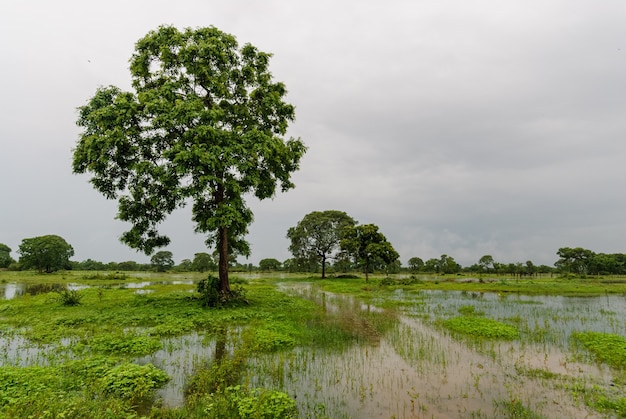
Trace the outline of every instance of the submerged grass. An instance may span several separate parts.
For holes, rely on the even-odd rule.
[[[0,417],[85,417],[130,418],[142,416],[159,417],[242,417],[292,417],[294,403],[287,395],[271,389],[248,388],[241,382],[248,358],[264,353],[275,353],[297,347],[340,348],[363,338],[341,319],[329,315],[315,302],[278,291],[272,282],[256,282],[245,285],[248,304],[224,309],[205,309],[197,299],[194,284],[161,284],[156,281],[141,289],[150,289],[150,294],[137,294],[132,286],[119,288],[120,277],[112,278],[109,283],[101,275],[85,279],[91,287],[80,290],[80,305],[64,305],[54,291],[23,295],[0,303],[0,330],[2,335],[24,340],[23,347],[33,348],[34,354],[25,367],[9,366],[17,363],[8,352],[3,355],[4,366],[0,366]],[[137,365],[135,359],[164,349],[161,338],[186,335],[190,332],[210,336],[218,341],[215,351],[198,360],[197,367],[189,373],[185,404],[178,407],[161,407],[151,399],[155,390],[164,385],[168,378],[165,372],[149,364]],[[80,275],[73,274],[63,278],[57,275],[54,281],[78,282]],[[218,342],[226,329],[231,342],[224,346]],[[222,353],[219,360],[216,355],[220,346]],[[259,416],[251,411],[266,412]],[[238,413],[228,412],[235,407]],[[374,329],[382,326],[372,323]],[[33,274],[36,279],[45,277]]]
[[[497,339],[513,340],[520,337],[520,333],[515,327],[487,318],[471,316],[458,316],[443,321],[443,325],[450,330],[456,333],[467,335],[478,338]]]
[[[606,364],[614,368],[622,371],[626,369],[626,339],[620,335],[595,332],[576,332],[571,335],[573,341],[579,344],[592,354],[597,360]]]

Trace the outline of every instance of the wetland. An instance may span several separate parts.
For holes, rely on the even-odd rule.
[[[626,339],[626,283],[619,280],[493,279],[449,278],[373,278],[321,279],[284,275],[246,275],[232,281],[245,292],[247,302],[223,309],[203,308],[197,299],[195,284],[204,277],[198,274],[100,274],[73,272],[45,275],[0,271],[0,355],[0,412],[3,417],[143,417],[166,418],[199,417],[268,418],[276,417],[321,418],[564,418],[626,417]],[[75,305],[62,304],[69,293],[79,299]]]

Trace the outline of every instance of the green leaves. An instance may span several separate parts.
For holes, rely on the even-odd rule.
[[[69,267],[69,260],[74,254],[74,248],[58,235],[47,235],[31,238],[23,239],[19,247],[18,252],[20,256],[19,262],[22,264],[23,268],[35,268],[40,272],[44,271],[48,273],[61,269],[65,269]]]
[[[378,225],[370,224],[347,227],[340,243],[341,249],[354,257],[357,263],[364,268],[366,275],[366,281],[368,273],[378,264],[389,265],[399,258],[399,255],[383,234],[378,231]]]
[[[161,26],[138,41],[130,61],[133,92],[124,92],[113,86],[98,89],[87,105],[79,108],[78,125],[83,129],[73,155],[74,173],[90,173],[92,185],[107,198],[119,200],[119,219],[130,222],[133,227],[120,238],[128,245],[148,253],[170,242],[168,238],[158,234],[159,224],[175,209],[192,200],[196,231],[208,233],[207,242],[245,253],[250,249],[243,238],[253,218],[243,196],[251,193],[261,200],[274,196],[277,188],[284,192],[295,186],[289,178],[307,149],[300,140],[282,138],[294,116],[294,106],[282,101],[287,92],[283,83],[273,81],[268,69],[270,55],[248,44],[240,48],[235,38],[213,27],[179,30],[170,26]]]

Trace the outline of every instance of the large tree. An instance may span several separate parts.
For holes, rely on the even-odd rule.
[[[398,259],[399,255],[381,232],[379,232],[379,227],[373,224],[367,224],[348,227],[344,230],[344,234],[340,242],[341,249],[353,257],[356,263],[364,269],[366,280],[367,283],[369,273],[373,268],[373,266],[379,264],[390,265]]]
[[[340,241],[345,228],[354,226],[357,222],[344,212],[335,210],[327,210],[325,211],[315,211],[308,214],[294,227],[288,228],[287,237],[291,242],[289,249],[295,258],[299,260],[311,260],[320,261],[322,268],[322,278],[325,278],[326,266],[327,260],[333,257],[339,248]]]
[[[57,235],[46,235],[36,237],[23,239],[19,247],[18,252],[20,255],[19,261],[23,268],[34,268],[41,272],[51,273],[51,272],[62,269],[67,269],[70,265],[69,259],[74,255],[74,249],[61,237]]]
[[[273,81],[268,65],[271,56],[249,44],[240,47],[235,37],[213,27],[179,30],[170,26],[161,26],[138,41],[130,61],[133,91],[125,92],[114,86],[100,88],[85,106],[80,107],[77,124],[83,129],[73,154],[73,172],[78,173],[90,172],[92,185],[107,198],[119,200],[117,218],[131,223],[131,229],[122,235],[121,241],[148,254],[170,242],[169,238],[158,233],[159,224],[175,209],[191,202],[195,231],[207,234],[206,244],[210,247],[216,246],[219,254],[219,292],[230,294],[228,275],[229,251],[249,256],[250,248],[244,237],[254,217],[245,200],[247,193],[262,199],[274,196],[279,187],[283,192],[292,188],[291,173],[297,169],[306,148],[299,139],[284,139],[289,124],[294,118],[294,107],[282,100],[287,91],[283,83]]]

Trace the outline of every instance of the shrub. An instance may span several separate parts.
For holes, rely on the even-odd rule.
[[[83,297],[83,294],[77,290],[70,290],[66,288],[60,291],[57,291],[59,295],[59,300],[63,306],[73,306],[80,305]]]
[[[209,417],[225,417],[241,419],[292,419],[297,417],[297,409],[294,400],[285,393],[278,391],[262,389],[258,389],[248,390],[238,385],[225,388],[224,393],[211,394],[208,398],[208,402],[205,408],[205,414]]]
[[[201,304],[205,307],[222,307],[228,304],[247,303],[245,290],[241,287],[231,289],[230,293],[224,293],[219,290],[219,278],[212,275],[210,275],[205,279],[199,281],[197,285],[197,290],[200,295]]]

